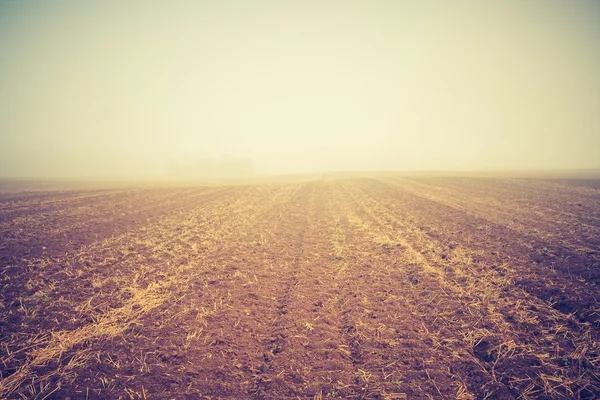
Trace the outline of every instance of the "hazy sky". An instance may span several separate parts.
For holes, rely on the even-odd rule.
[[[283,173],[328,170],[430,170],[566,168],[600,168],[600,1],[503,0],[499,1],[164,1],[160,2],[0,0],[0,176],[49,176],[72,177],[161,176],[169,163],[188,163],[198,158],[248,157],[260,173]]]

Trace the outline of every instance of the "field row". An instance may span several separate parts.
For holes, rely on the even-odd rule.
[[[490,399],[531,398],[596,398],[599,394],[600,329],[597,231],[600,191],[593,187],[538,181],[446,179],[389,177],[378,179],[326,180],[213,188],[68,193],[14,196],[0,201],[1,229],[14,235],[1,248],[0,362],[0,398],[259,398]],[[58,240],[66,231],[79,239],[67,242]],[[37,252],[22,251],[33,242],[43,250]]]

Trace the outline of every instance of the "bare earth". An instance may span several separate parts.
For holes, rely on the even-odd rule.
[[[0,399],[198,399],[202,398],[295,399],[345,398],[350,399],[600,399],[600,181],[545,180],[453,177],[449,178],[388,176],[380,178],[347,178],[192,188],[37,191],[0,193]]]

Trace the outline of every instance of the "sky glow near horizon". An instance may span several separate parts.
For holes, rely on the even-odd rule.
[[[326,1],[100,2],[0,0],[0,177],[45,177],[164,178],[170,164],[191,164],[202,159],[244,158],[250,160],[258,173],[269,174],[348,170],[491,170],[600,168],[600,2],[522,0],[492,1]]]

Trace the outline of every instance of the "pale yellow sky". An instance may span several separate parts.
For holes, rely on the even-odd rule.
[[[0,177],[163,177],[171,163],[183,164],[206,158],[240,157],[250,159],[258,173],[286,173],[331,170],[452,170],[600,168],[600,1],[507,0],[503,1],[217,1],[157,2],[0,0]]]

